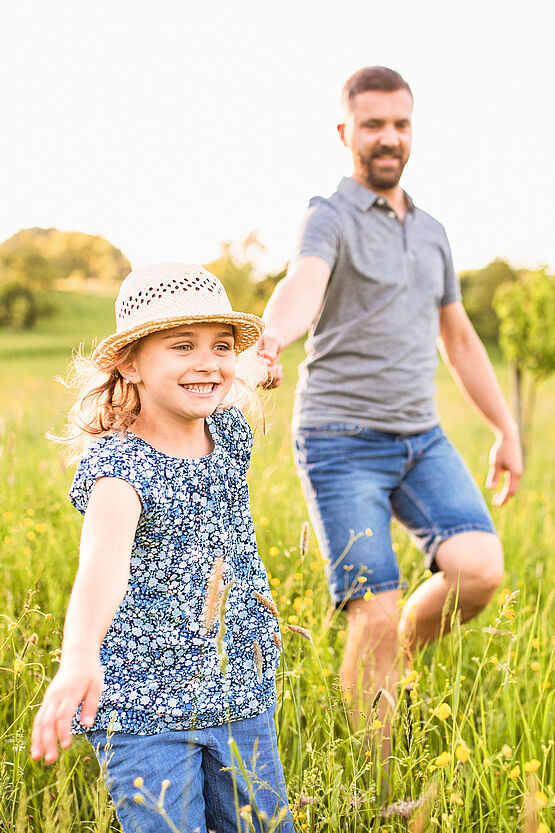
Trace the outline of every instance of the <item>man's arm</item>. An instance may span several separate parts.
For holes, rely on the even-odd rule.
[[[495,488],[499,483],[502,473],[506,473],[502,489],[493,498],[494,505],[502,505],[516,492],[522,471],[522,459],[518,429],[505,400],[486,351],[467,316],[461,303],[456,302],[442,307],[440,314],[440,338],[438,344],[443,359],[461,389],[478,410],[497,437],[490,453],[490,468],[486,484],[488,488]]]
[[[277,388],[283,377],[278,357],[282,350],[306,333],[320,310],[331,271],[329,264],[322,258],[314,256],[306,256],[296,260],[286,275],[278,284],[268,302],[263,317],[267,327],[259,343],[259,353],[268,361],[269,371],[272,375],[272,386]]]

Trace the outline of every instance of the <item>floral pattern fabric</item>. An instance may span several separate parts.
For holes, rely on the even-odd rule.
[[[181,459],[165,455],[131,432],[103,437],[90,446],[79,463],[69,495],[71,502],[84,514],[95,480],[104,476],[120,478],[131,484],[141,500],[142,508],[133,545],[127,590],[99,651],[106,680],[93,730],[111,728],[115,731],[142,734],[221,725],[227,721],[257,716],[275,701],[275,673],[279,660],[279,625],[263,598],[271,599],[266,572],[258,554],[245,475],[249,465],[252,442],[251,428],[237,408],[214,413],[206,420],[215,445],[212,454],[196,459]],[[224,564],[220,589],[231,582],[224,615],[227,668],[222,672],[217,640],[220,623],[217,614],[207,627],[205,612],[207,585],[216,558],[220,557]],[[83,732],[78,711],[73,722],[73,733]]]

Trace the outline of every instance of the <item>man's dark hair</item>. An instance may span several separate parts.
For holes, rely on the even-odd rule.
[[[392,92],[402,89],[406,89],[412,98],[412,92],[408,84],[399,73],[386,67],[380,66],[373,66],[369,67],[365,67],[357,71],[345,82],[342,93],[342,105],[349,107],[353,99],[357,94],[369,91]]]

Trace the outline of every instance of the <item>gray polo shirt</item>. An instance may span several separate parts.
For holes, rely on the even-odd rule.
[[[306,342],[307,359],[300,366],[294,413],[294,426],[319,426],[331,423],[347,423],[395,433],[414,433],[428,430],[438,423],[434,379],[437,363],[436,340],[439,334],[439,311],[441,306],[460,300],[460,291],[445,230],[442,225],[407,199],[408,209],[402,224],[385,199],[350,178],[344,178],[335,193],[329,198],[313,197],[301,228],[294,259],[314,255],[325,260],[332,269],[322,305]]]

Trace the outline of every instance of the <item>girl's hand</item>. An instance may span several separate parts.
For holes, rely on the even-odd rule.
[[[80,722],[85,727],[91,728],[95,720],[103,685],[103,671],[98,659],[87,663],[79,662],[70,662],[64,663],[63,658],[60,668],[47,690],[35,719],[32,732],[31,749],[31,758],[37,760],[43,757],[48,764],[54,762],[58,758],[57,741],[64,750],[72,743],[71,724],[77,708],[82,703]]]

